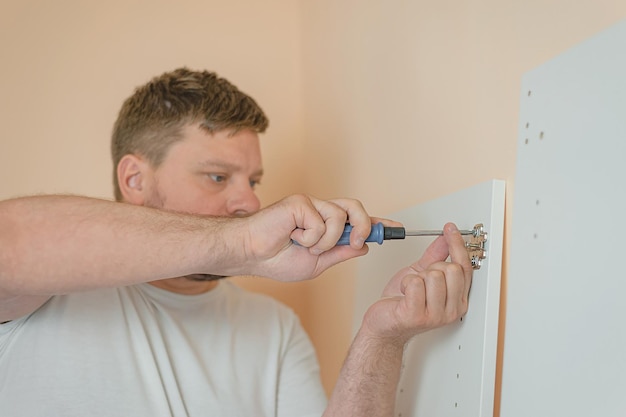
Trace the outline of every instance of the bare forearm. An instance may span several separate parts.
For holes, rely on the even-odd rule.
[[[285,281],[311,279],[337,263],[367,253],[367,247],[361,244],[371,229],[370,218],[357,200],[322,201],[306,195],[294,195],[286,198],[250,216],[230,218],[185,215],[91,198],[70,196],[50,196],[30,197],[0,202],[0,301],[4,301],[5,310],[16,310],[7,303],[20,305],[20,312],[28,311],[42,301],[30,302],[27,309],[21,297],[40,297],[94,288],[120,286],[198,273],[221,275],[258,275]],[[354,224],[353,233],[359,228],[360,244],[355,240],[351,246],[335,246],[348,217]],[[300,245],[294,245],[292,239],[297,239]]]
[[[392,342],[367,336],[361,330],[353,342],[326,410],[323,417],[332,417],[369,416],[373,417],[392,416],[394,409],[397,387],[400,376],[404,342]]]
[[[43,196],[11,200],[0,203],[0,291],[7,295],[39,295],[63,293],[93,288],[125,285],[200,272],[226,273],[235,265],[243,263],[240,253],[229,253],[229,245],[219,238],[224,234],[218,233],[221,227],[232,227],[221,220],[178,215],[126,204],[81,197],[65,196]],[[213,270],[207,272],[205,264],[213,260]]]

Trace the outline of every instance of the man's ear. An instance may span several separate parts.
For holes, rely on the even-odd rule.
[[[148,185],[152,171],[148,162],[147,162],[137,155],[127,154],[119,162],[117,168],[117,178],[123,200],[129,203],[139,205],[143,205],[147,197],[147,192],[149,192]]]

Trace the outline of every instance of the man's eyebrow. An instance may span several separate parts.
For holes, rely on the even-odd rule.
[[[198,165],[202,168],[218,169],[226,171],[237,171],[241,170],[241,167],[235,164],[229,162],[218,160],[213,160],[210,159],[202,161]],[[265,173],[262,168],[253,173],[254,176],[261,176]]]

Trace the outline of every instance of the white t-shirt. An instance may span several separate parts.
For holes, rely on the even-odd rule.
[[[171,293],[148,284],[112,289],[107,289],[54,297],[32,314],[0,326],[0,416],[12,417],[63,416],[130,416],[134,417],[183,416],[320,416],[327,402],[319,379],[319,368],[312,345],[293,311],[269,297],[244,291],[230,282],[221,281],[211,292],[193,296]]]

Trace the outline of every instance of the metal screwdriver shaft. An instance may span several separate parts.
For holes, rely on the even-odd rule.
[[[405,236],[436,236],[443,235],[443,231],[441,230],[406,230],[405,232]],[[460,234],[463,235],[472,235],[475,233],[474,230],[459,230]]]

